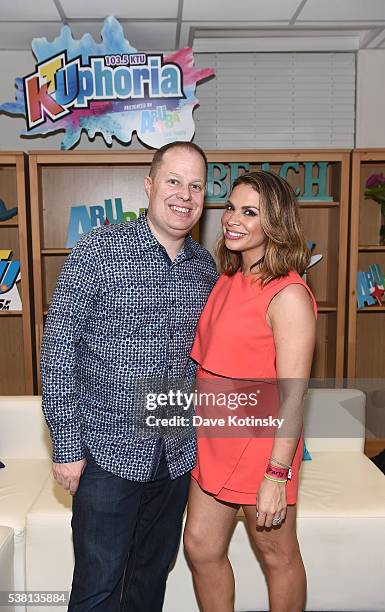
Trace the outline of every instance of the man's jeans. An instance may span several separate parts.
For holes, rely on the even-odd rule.
[[[87,463],[79,484],[78,490],[73,499],[73,512],[72,525],[75,556],[75,565],[71,595],[68,612],[98,612],[157,612],[162,610],[167,574],[176,554],[180,537],[182,517],[188,496],[189,473],[171,481],[163,452],[153,481],[144,483],[127,480],[114,475],[100,468],[87,451]]]

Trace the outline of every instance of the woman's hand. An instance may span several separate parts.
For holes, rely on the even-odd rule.
[[[285,518],[287,505],[286,498],[286,483],[274,482],[265,478],[263,478],[256,496],[257,524],[257,527],[264,527],[269,528],[273,525],[279,526]]]

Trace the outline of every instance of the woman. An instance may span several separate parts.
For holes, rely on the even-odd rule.
[[[187,522],[184,536],[185,548],[191,564],[196,591],[203,612],[234,612],[234,578],[227,552],[237,510],[242,505],[249,533],[257,548],[268,586],[271,612],[298,612],[304,609],[306,594],[306,577],[296,535],[296,507],[298,476],[302,455],[302,412],[315,342],[316,304],[311,292],[300,276],[308,265],[310,257],[300,225],[297,205],[293,191],[286,181],[272,173],[260,171],[241,175],[235,182],[222,219],[223,235],[218,244],[218,256],[223,273],[211,294],[200,319],[191,355],[198,364],[198,387],[208,383],[227,386],[233,379],[261,380],[265,395],[272,403],[276,389],[278,414],[285,422],[284,430],[270,429],[270,435],[242,437],[211,437],[208,431],[198,436],[197,464],[192,473]]]

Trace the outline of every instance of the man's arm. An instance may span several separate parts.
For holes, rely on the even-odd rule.
[[[53,462],[62,466],[54,465],[54,474],[56,479],[72,492],[71,483],[77,475],[80,477],[84,464],[80,427],[75,363],[76,347],[80,340],[85,325],[93,309],[98,290],[99,271],[97,253],[94,246],[95,236],[87,235],[77,243],[64,265],[57,283],[47,317],[41,350],[42,407],[50,431],[53,444]]]

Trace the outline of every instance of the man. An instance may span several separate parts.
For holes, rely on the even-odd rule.
[[[189,482],[189,471],[195,464],[195,441],[193,435],[180,432],[172,436],[140,435],[137,427],[138,381],[184,379],[194,376],[194,366],[189,357],[197,321],[217,277],[212,256],[188,235],[202,213],[208,162],[202,150],[192,143],[175,142],[163,147],[155,153],[150,173],[143,184],[149,201],[147,215],[141,215],[136,222],[100,227],[84,236],[73,249],[60,275],[48,315],[42,346],[41,368],[43,391],[43,408],[53,442],[53,472],[56,480],[74,495],[72,524],[75,558],[75,564],[69,612],[103,611],[156,612],[162,609],[168,569],[176,554]]]

